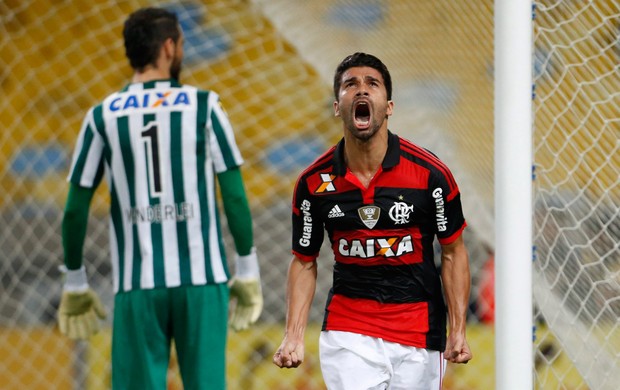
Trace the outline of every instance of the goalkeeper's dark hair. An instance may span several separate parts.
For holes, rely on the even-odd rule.
[[[370,67],[375,69],[382,75],[384,84],[386,88],[388,101],[392,99],[392,83],[391,76],[385,64],[378,58],[372,55],[360,52],[357,52],[346,57],[338,66],[335,73],[333,88],[335,98],[338,100],[338,96],[342,80],[343,73],[350,68],[355,67]]]
[[[167,39],[171,38],[175,43],[179,41],[180,35],[180,29],[177,15],[165,9],[150,7],[140,9],[132,13],[124,23],[123,34],[126,55],[132,68],[141,72],[148,65],[153,65],[155,64],[162,46]]]

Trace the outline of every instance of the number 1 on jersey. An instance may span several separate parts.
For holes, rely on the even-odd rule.
[[[147,159],[147,165],[149,173],[149,180],[150,192],[152,197],[158,197],[162,195],[161,171],[159,151],[159,134],[156,122],[151,122],[146,125],[145,130],[143,130],[141,134],[145,142]]]

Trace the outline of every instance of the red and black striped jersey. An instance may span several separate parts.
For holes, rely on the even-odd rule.
[[[293,235],[292,252],[303,260],[312,261],[317,258],[326,230],[334,255],[333,285],[327,302],[323,329],[346,331],[363,334],[406,345],[444,351],[446,339],[446,309],[441,289],[440,273],[435,264],[433,244],[436,236],[440,244],[449,244],[459,237],[466,225],[461,206],[459,189],[449,168],[432,153],[390,132],[388,136],[388,149],[382,165],[366,189],[344,164],[344,139],[326,152],[308,167],[298,178],[294,192],[292,217]]]

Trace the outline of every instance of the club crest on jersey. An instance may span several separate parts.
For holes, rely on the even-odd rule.
[[[413,210],[413,205],[408,205],[404,202],[394,202],[394,205],[390,208],[389,213],[390,218],[397,224],[404,224],[409,222],[409,217]]]
[[[115,98],[111,100],[108,106],[109,110],[114,113],[121,111],[129,110],[152,109],[160,107],[172,107],[191,106],[190,98],[187,92],[182,90],[164,91],[145,90],[137,92],[127,92],[118,94]]]
[[[379,219],[380,215],[380,208],[376,206],[363,206],[358,209],[358,214],[365,226],[371,229],[376,225]]]
[[[322,181],[322,182],[319,187],[315,190],[315,193],[333,192],[337,190],[336,189],[333,183],[333,181],[336,176],[331,174],[323,173],[319,175]]]

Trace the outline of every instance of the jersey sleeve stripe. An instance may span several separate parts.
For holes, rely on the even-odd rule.
[[[297,208],[296,209],[298,189],[300,185],[305,185],[305,179],[311,174],[315,171],[320,169],[332,159],[335,151],[335,147],[331,147],[327,152],[320,156],[309,166],[300,174],[295,185],[293,196],[293,212],[297,214],[300,212]]]
[[[82,129],[78,138],[76,151],[73,157],[72,166],[68,180],[73,183],[88,188],[92,188],[98,185],[103,173],[102,156],[104,145],[94,126],[93,115],[92,109],[85,118]]]
[[[298,257],[301,260],[305,262],[311,262],[316,260],[319,254],[318,253],[315,255],[305,255],[293,250],[292,252],[294,256]]]
[[[431,153],[426,150],[415,145],[405,140],[402,140],[401,144],[405,152],[408,153],[425,161],[432,165],[441,172],[447,181],[449,185],[450,189],[450,194],[455,193],[455,190],[458,191],[458,187],[454,178],[451,172],[447,167],[441,160]]]
[[[462,226],[455,232],[451,235],[448,237],[438,238],[439,243],[442,245],[446,245],[450,244],[456,240],[462,233],[465,228],[467,227],[467,223],[463,222]]]
[[[221,161],[216,161],[216,166],[217,172],[222,172],[233,167],[242,165],[243,161],[241,154],[236,145],[233,129],[226,115],[219,102],[219,98],[215,93],[211,93],[208,97],[211,109],[209,120],[214,132],[217,143],[212,144],[220,151]]]

